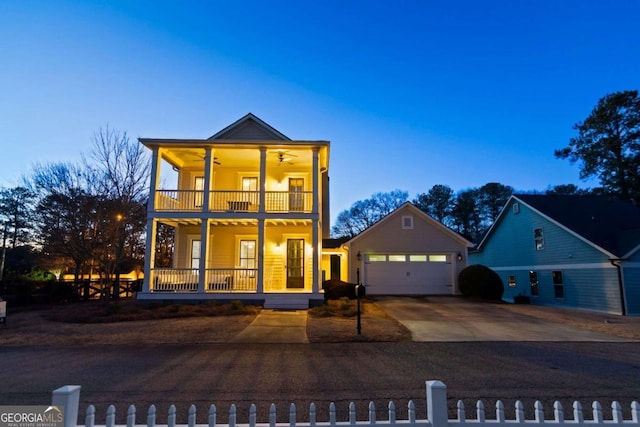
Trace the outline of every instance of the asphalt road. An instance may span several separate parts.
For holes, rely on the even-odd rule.
[[[205,422],[209,405],[215,403],[219,411],[218,422],[226,421],[229,407],[234,402],[238,409],[238,422],[247,423],[250,403],[256,403],[259,421],[266,422],[269,404],[276,403],[279,421],[287,421],[290,402],[295,402],[306,420],[309,402],[316,402],[319,420],[326,420],[329,402],[336,402],[338,419],[346,422],[348,402],[356,402],[358,419],[366,419],[368,401],[376,403],[378,419],[386,419],[386,405],[393,399],[398,409],[398,419],[405,418],[408,400],[415,400],[419,419],[425,417],[425,380],[442,380],[448,387],[450,416],[454,417],[455,401],[462,399],[468,409],[468,417],[473,416],[476,399],[482,399],[490,416],[498,398],[505,403],[507,415],[512,414],[515,400],[523,400],[527,418],[533,418],[533,401],[542,400],[547,414],[551,414],[553,401],[558,400],[564,405],[567,418],[571,418],[571,403],[580,400],[589,419],[592,400],[599,400],[605,410],[605,418],[611,418],[611,400],[618,400],[623,405],[625,417],[629,417],[631,400],[640,400],[640,343],[479,342],[459,343],[403,343],[304,344],[235,344],[132,346],[100,347],[52,347],[32,346],[0,348],[0,405],[50,403],[52,390],[62,385],[77,384],[82,386],[80,411],[82,420],[88,404],[95,404],[97,411],[96,421],[103,424],[107,405],[116,404],[118,422],[124,422],[128,404],[135,404],[138,409],[137,423],[143,423],[148,406],[153,403],[159,410],[159,422],[166,422],[166,412],[169,404],[176,404],[179,422],[186,422],[188,406],[196,404],[199,422]]]

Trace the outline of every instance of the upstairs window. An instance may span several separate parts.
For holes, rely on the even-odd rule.
[[[258,189],[258,178],[256,177],[243,177],[242,180],[242,191],[257,191]]]
[[[544,239],[543,230],[542,228],[538,228],[534,229],[534,237],[535,249],[538,250],[543,250],[545,245]]]
[[[203,207],[204,187],[204,177],[194,177],[194,191],[195,189],[194,198],[194,207],[199,208]]]

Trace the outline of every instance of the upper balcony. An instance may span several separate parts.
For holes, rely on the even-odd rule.
[[[209,191],[209,205],[204,207],[205,192],[196,190],[158,190],[156,194],[155,211],[162,212],[252,212],[285,213],[291,212],[300,213],[312,213],[312,203],[313,191],[265,191],[264,210],[260,206],[260,191]]]

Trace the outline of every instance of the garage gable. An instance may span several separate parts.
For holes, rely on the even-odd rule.
[[[383,247],[385,252],[413,252],[418,251],[422,252],[432,250],[437,252],[446,251],[456,251],[472,247],[472,243],[423,212],[412,204],[407,202],[381,220],[350,240],[347,244],[351,246],[356,246],[372,253]]]
[[[429,216],[410,203],[407,202],[378,222],[347,242],[349,257],[349,277],[358,280],[366,286],[369,295],[418,295],[457,294],[457,276],[460,270],[466,266],[467,248],[474,245]]]

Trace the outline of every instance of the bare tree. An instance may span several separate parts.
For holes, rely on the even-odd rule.
[[[396,189],[390,192],[373,194],[371,198],[355,202],[348,210],[343,211],[338,215],[336,223],[332,229],[332,234],[336,237],[353,237],[366,229],[396,209],[408,200],[408,192]]]
[[[111,230],[111,236],[104,236],[106,240],[111,240],[113,244],[113,263],[107,262],[111,253],[109,244],[103,245],[107,250],[102,255],[103,265],[112,264],[114,273],[113,288],[113,297],[117,299],[120,292],[119,285],[120,275],[127,247],[138,246],[144,230],[146,210],[140,207],[145,205],[148,195],[148,186],[150,170],[150,158],[140,144],[130,141],[126,133],[112,129],[107,126],[94,134],[89,158],[93,160],[99,193],[103,198],[103,203],[107,210],[105,214],[105,230]]]

